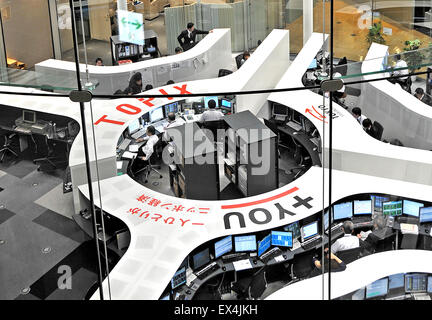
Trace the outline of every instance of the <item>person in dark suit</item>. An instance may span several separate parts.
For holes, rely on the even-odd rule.
[[[429,96],[427,96],[422,88],[417,88],[415,91],[415,97],[424,103],[428,105],[432,105],[432,102]]]
[[[372,137],[376,139],[378,139],[378,133],[372,124],[372,121],[369,119],[365,119],[362,124],[363,125],[363,129]]]
[[[204,31],[196,29],[195,28],[193,23],[189,22],[187,25],[187,30],[182,31],[178,37],[177,38],[180,44],[183,49],[183,51],[186,51],[192,48],[196,45],[196,35],[199,34],[207,34],[213,31]]]

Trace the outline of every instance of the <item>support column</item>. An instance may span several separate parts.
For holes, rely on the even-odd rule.
[[[306,44],[313,32],[313,0],[303,0],[303,44]]]
[[[128,10],[127,7],[127,0],[117,0],[118,8],[118,10],[122,10],[126,11]]]

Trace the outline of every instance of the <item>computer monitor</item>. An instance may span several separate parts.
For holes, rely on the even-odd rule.
[[[137,119],[133,120],[128,127],[129,135],[131,135],[138,131],[140,128],[140,122],[138,117]]]
[[[422,207],[421,209],[420,207],[419,213],[420,219],[420,223],[428,223],[432,222],[432,207]]]
[[[258,243],[258,256],[260,256],[267,251],[270,247],[271,245],[272,235],[271,233],[265,237],[260,241]]]
[[[221,102],[221,108],[227,109],[228,110],[232,110],[232,103],[231,101],[226,99],[222,99]]]
[[[372,213],[372,200],[355,200],[353,203],[353,215],[371,215]]]
[[[275,104],[277,103],[273,104],[273,115],[278,115],[287,116],[288,114],[288,108],[286,106],[279,104]]]
[[[333,220],[342,220],[351,219],[353,215],[353,204],[350,200],[349,202],[340,203],[333,206]]]
[[[427,291],[428,293],[432,293],[432,276],[428,276],[428,282]]]
[[[402,213],[406,215],[417,217],[419,217],[419,211],[421,207],[424,207],[424,204],[422,203],[417,202],[409,200],[403,200],[403,209]]]
[[[234,238],[235,248],[235,252],[239,252],[256,251],[257,249],[256,235],[246,235],[244,236],[237,236]]]
[[[204,103],[205,109],[209,109],[208,102],[212,100],[215,101],[216,105],[216,108],[220,106],[219,105],[218,97],[214,96],[210,96],[212,97],[204,97]]]
[[[233,247],[232,246],[232,236],[228,236],[218,241],[214,244],[215,252],[215,258],[217,258],[221,256],[226,253],[231,252]]]
[[[318,234],[318,221],[315,221],[306,225],[301,228],[301,234],[302,242]]]
[[[326,231],[329,227],[329,210],[326,210],[324,214],[324,228]],[[331,222],[330,224],[334,223],[333,222],[333,218],[331,215],[330,220],[331,218]]]
[[[177,113],[178,111],[178,103],[176,102],[174,103],[170,103],[172,104],[165,105],[165,115],[168,116],[168,113],[173,112],[173,113]]]
[[[283,227],[284,231],[287,231],[292,232],[293,239],[297,239],[301,237],[301,233],[299,223],[298,221],[295,222],[290,224]]]
[[[271,242],[273,246],[280,246],[292,248],[293,244],[293,233],[291,232],[276,231],[272,231],[271,233],[272,237]]]
[[[164,118],[163,111],[162,107],[158,107],[158,108],[152,110],[151,109],[149,113],[150,117],[150,122],[153,123],[163,119]]]
[[[36,123],[36,113],[34,111],[24,110],[23,111],[23,121],[27,123]]]
[[[209,248],[207,248],[202,251],[194,255],[192,261],[193,259],[193,268],[194,270],[198,269],[204,265],[210,262],[210,259]]]
[[[317,67],[317,62],[316,58],[314,58],[311,63],[309,67],[307,68],[310,69],[316,69]]]
[[[383,296],[387,295],[388,291],[388,278],[384,278],[379,280],[378,280],[366,286],[366,299],[369,299]]]
[[[171,280],[171,285],[172,289],[174,289],[186,283],[186,269],[187,268],[183,267],[176,272]]]
[[[413,274],[406,274],[405,277],[405,292],[407,293],[426,292],[427,288],[427,274],[415,273]]]
[[[398,216],[402,215],[402,200],[398,201],[392,201],[384,202],[382,205],[382,207],[383,215],[388,216]]]
[[[386,196],[383,196],[371,195],[371,200],[373,201],[374,207],[374,211],[382,212],[382,205],[385,201],[386,202],[390,201],[390,198]]]
[[[400,273],[398,274],[390,275],[389,278],[389,290],[401,288],[404,288],[404,273]]]
[[[302,125],[302,115],[298,112],[296,110],[292,110],[292,112],[291,121],[292,121],[298,124]]]
[[[156,47],[150,46],[152,47],[147,47],[147,51],[148,53],[152,53],[156,52]]]
[[[365,296],[365,289],[364,287],[354,292],[351,298],[351,300],[364,300]]]

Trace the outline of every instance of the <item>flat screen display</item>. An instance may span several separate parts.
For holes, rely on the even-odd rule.
[[[404,273],[400,273],[398,274],[390,275],[389,278],[389,289],[403,288],[404,286]]]
[[[214,96],[212,97],[205,97],[204,99],[204,103],[205,109],[209,109],[208,103],[212,100],[215,101],[216,105],[216,109],[218,106],[219,108],[218,97]]]
[[[232,236],[227,236],[221,240],[216,242],[214,246],[215,246],[215,258],[217,258],[228,252],[232,251]]]
[[[348,219],[352,218],[353,214],[353,204],[350,200],[350,202],[348,202],[337,204],[333,206],[333,219],[336,220],[341,220]]]
[[[177,271],[171,281],[171,285],[172,289],[174,289],[186,283],[186,269],[187,268],[183,267]]]
[[[132,121],[128,127],[129,133],[130,135],[134,133],[139,130],[140,126],[140,124],[139,119],[136,119]]]
[[[156,122],[163,119],[164,118],[163,111],[162,107],[157,107],[159,108],[154,109],[149,112],[150,120],[151,123]]]
[[[269,234],[260,241],[259,240],[258,247],[258,256],[260,256],[264,253],[269,249],[271,245],[271,240],[272,236],[273,235]]]
[[[419,216],[420,214],[420,223],[425,223],[432,222],[432,207],[423,207],[418,211],[420,211]]]
[[[384,278],[376,281],[366,286],[366,299],[368,299],[383,296],[387,294],[388,290],[388,278]]]
[[[356,215],[371,215],[372,213],[372,200],[355,200],[353,203],[353,214]]]
[[[286,226],[283,227],[284,231],[287,231],[292,232],[293,236],[293,239],[296,239],[300,238],[301,235],[299,223],[298,221],[295,222],[290,224]]]
[[[255,251],[257,250],[256,236],[254,235],[250,235],[246,236],[236,236],[234,241],[235,245],[235,250],[236,252]]]
[[[424,207],[424,204],[422,203],[417,202],[409,200],[403,200],[403,214],[410,215],[410,216],[419,217],[419,211],[421,207]]]
[[[382,209],[383,215],[388,216],[398,216],[402,215],[402,201],[390,201],[388,202],[384,202],[382,205]]]
[[[292,232],[272,231],[271,236],[272,234],[272,239],[271,241],[273,246],[278,246],[289,247],[291,248],[293,244],[293,236]]]
[[[318,234],[318,222],[316,221],[302,227],[302,235],[303,241],[308,239]]]
[[[207,247],[206,249],[198,253],[193,256],[193,266],[195,270],[210,262],[210,259],[209,250]]]

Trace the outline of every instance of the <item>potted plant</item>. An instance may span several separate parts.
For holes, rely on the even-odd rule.
[[[410,73],[420,69],[420,65],[422,64],[423,60],[425,57],[423,53],[424,52],[418,51],[418,50],[422,43],[419,39],[415,39],[413,40],[409,40],[405,41],[406,48],[405,46],[404,50],[405,52],[404,59],[407,63]],[[412,76],[412,81],[415,81],[416,77],[417,76]]]
[[[376,22],[378,23],[374,23],[369,29],[367,36],[366,35],[366,40],[370,46],[373,42],[380,44],[385,44],[386,41],[385,40],[382,34],[382,26],[381,22]]]

